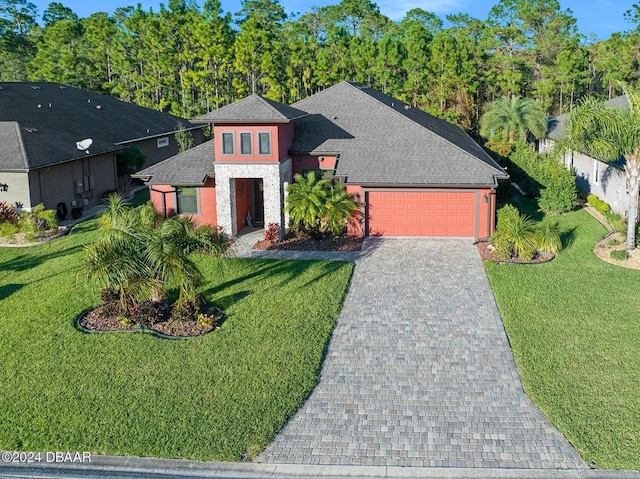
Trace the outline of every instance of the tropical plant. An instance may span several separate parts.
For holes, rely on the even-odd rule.
[[[287,208],[294,228],[312,234],[319,234],[329,232],[335,235],[343,234],[349,220],[353,218],[358,209],[358,205],[353,195],[347,192],[341,184],[319,177],[315,172],[311,171],[304,177],[299,174],[294,175],[295,182],[288,187]]]
[[[531,99],[516,96],[512,98],[503,97],[490,103],[487,110],[480,119],[480,134],[486,138],[507,141],[512,144],[518,141],[526,141],[528,132],[538,139],[545,137],[547,130],[547,118],[541,106]]]
[[[616,160],[622,156],[626,160],[624,168],[629,195],[626,248],[629,252],[636,247],[636,225],[638,218],[638,203],[640,192],[640,89],[624,83],[620,83],[626,95],[629,105],[629,109],[607,105],[593,98],[585,99],[570,115],[565,124],[565,133],[561,147],[583,152],[595,158],[602,158],[610,160]]]
[[[331,186],[328,192],[325,205],[325,212],[322,222],[326,229],[335,235],[343,234],[349,220],[353,218],[355,213],[358,209],[358,205],[353,195],[348,193],[340,183],[336,183]]]
[[[197,290],[203,281],[203,276],[191,256],[193,252],[204,252],[220,257],[233,243],[222,234],[221,230],[206,226],[196,227],[189,217],[178,217],[162,219],[149,204],[133,209],[128,206],[120,196],[113,194],[107,198],[107,207],[98,219],[101,236],[96,243],[86,246],[84,253],[85,265],[84,269],[86,280],[103,291],[112,291],[118,296],[122,309],[126,311],[147,301],[160,302],[165,300],[169,291],[175,288],[178,292],[178,302],[189,300],[199,302]]]
[[[506,260],[511,259],[514,255],[525,261],[530,261],[537,252],[546,253],[554,253],[563,248],[557,223],[546,222],[538,223],[529,217],[520,213],[513,205],[506,205],[498,211],[498,219],[495,233],[492,238],[496,254],[502,259]]]
[[[309,171],[305,178],[300,174],[294,175],[294,182],[287,187],[288,192],[286,209],[289,214],[293,227],[302,231],[319,232],[321,219],[325,216],[327,195],[327,190],[330,184],[329,180],[320,178],[312,171]]]

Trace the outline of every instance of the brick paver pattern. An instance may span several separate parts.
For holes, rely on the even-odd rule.
[[[476,247],[469,240],[447,239],[401,239],[368,240],[368,253],[358,259],[352,283],[327,352],[319,384],[304,405],[258,458],[257,462],[280,463],[441,467],[544,468],[583,468],[588,467],[573,448],[524,394],[521,383],[499,313]]]

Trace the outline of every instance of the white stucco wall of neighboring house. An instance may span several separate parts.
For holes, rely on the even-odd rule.
[[[606,162],[598,160],[584,154],[573,151],[565,154],[563,160],[566,167],[573,170],[576,176],[576,184],[580,192],[584,194],[593,194],[609,204],[614,212],[626,216],[628,205],[629,196],[627,191],[625,174],[623,170]],[[554,144],[553,140],[545,139],[539,142],[539,153],[545,153],[550,151]]]
[[[29,183],[29,177],[27,172],[0,172],[0,183],[8,185],[7,191],[0,191],[0,201],[13,205],[17,203],[21,204],[23,209],[29,209],[33,206],[31,202]]]

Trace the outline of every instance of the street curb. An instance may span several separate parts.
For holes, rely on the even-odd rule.
[[[560,470],[556,469],[507,469],[485,468],[455,468],[321,465],[242,463],[153,458],[92,455],[90,462],[61,462],[17,463],[0,462],[0,476],[7,473],[20,474],[20,471],[35,473],[41,475],[48,472],[58,477],[65,472],[70,474],[91,473],[146,474],[155,477],[168,477],[248,479],[290,479],[294,478],[321,479],[486,479],[494,478],[501,479],[640,479],[640,471],[581,469]]]

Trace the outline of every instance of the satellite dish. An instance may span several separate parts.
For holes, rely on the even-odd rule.
[[[76,143],[77,149],[81,151],[85,151],[88,155],[89,153],[89,149],[93,142],[93,140],[89,138],[90,139],[85,139]]]

